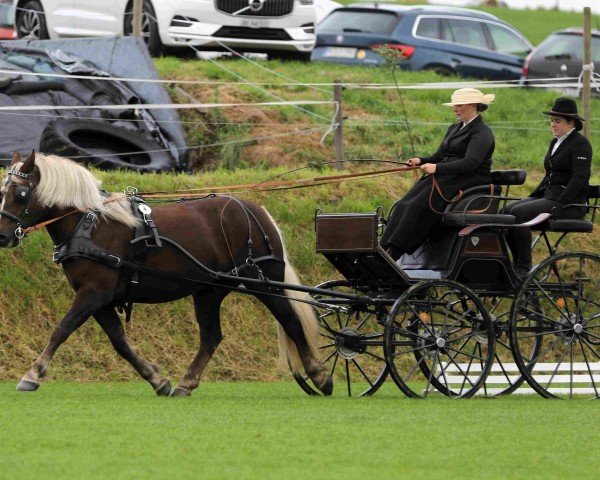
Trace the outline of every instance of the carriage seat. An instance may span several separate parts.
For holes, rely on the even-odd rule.
[[[571,233],[589,233],[593,231],[595,214],[592,213],[591,221],[585,218],[579,219],[551,219],[532,228],[535,230],[552,232]],[[593,206],[597,206],[600,195],[600,185],[590,185],[588,189],[588,205],[592,208],[592,200],[594,200]]]
[[[480,185],[465,190],[461,199],[454,203],[449,204],[446,208],[440,224],[444,226],[464,226],[476,223],[492,223],[515,224],[515,217],[512,215],[503,215],[497,214],[499,203],[499,199],[489,199],[490,194],[496,196],[500,196],[502,192],[502,187],[495,183],[491,189],[489,185]],[[484,213],[469,213],[469,212],[486,209]]]
[[[535,230],[543,230],[551,232],[560,232],[565,233],[569,232],[588,233],[592,232],[593,228],[593,224],[591,221],[584,219],[557,219],[555,220],[551,219],[533,228]]]
[[[482,185],[473,187],[465,190],[460,200],[447,206],[441,224],[445,226],[458,226],[460,227],[472,224],[491,223],[511,225],[515,223],[516,219],[513,215],[497,214],[501,198],[489,199],[490,194],[500,197],[502,197],[502,186],[521,185],[525,182],[526,174],[525,170],[492,170],[491,175],[493,189],[490,189],[490,185]],[[482,210],[485,209],[485,212],[479,213],[469,213],[475,211]]]

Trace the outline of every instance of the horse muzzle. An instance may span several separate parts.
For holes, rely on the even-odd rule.
[[[0,248],[13,248],[17,246],[18,246],[20,241],[18,237],[13,233],[12,235],[2,234],[0,234]]]

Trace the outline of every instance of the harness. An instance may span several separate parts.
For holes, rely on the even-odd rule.
[[[123,302],[117,307],[120,312],[126,314],[126,322],[130,321],[133,304],[132,298],[140,284],[140,271],[147,271],[144,267],[147,258],[153,249],[160,249],[166,243],[183,253],[191,262],[195,264],[208,274],[217,278],[221,276],[239,276],[239,272],[247,268],[252,268],[260,279],[266,279],[258,263],[268,260],[282,262],[275,257],[270,240],[263,227],[252,211],[236,198],[227,197],[237,204],[245,214],[248,231],[248,253],[245,261],[227,272],[215,272],[196,260],[182,247],[171,240],[160,235],[151,214],[152,210],[140,196],[129,196],[134,214],[141,220],[135,230],[134,237],[129,243],[124,256],[120,256],[97,245],[90,237],[99,220],[99,213],[95,211],[85,213],[79,222],[70,238],[55,248],[52,259],[55,263],[60,264],[72,258],[84,258],[100,262],[110,267],[123,269],[127,272],[125,276],[129,279]],[[260,257],[255,258],[253,254],[252,227],[253,222],[257,225],[261,232],[268,254]],[[218,195],[211,195],[204,198],[215,197]]]

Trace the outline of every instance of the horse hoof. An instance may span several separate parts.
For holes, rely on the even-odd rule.
[[[170,395],[171,393],[171,385],[169,381],[170,380],[165,380],[155,391],[157,395],[158,396],[162,396],[166,397]]]
[[[16,390],[22,392],[31,392],[35,391],[39,388],[40,384],[39,383],[25,380],[21,380],[17,386]]]
[[[332,395],[334,386],[332,377],[330,376],[329,375],[327,379],[319,388],[323,394],[323,395],[328,396]]]
[[[170,396],[173,397],[187,397],[191,396],[191,391],[185,388],[179,386],[177,387],[171,391]]]

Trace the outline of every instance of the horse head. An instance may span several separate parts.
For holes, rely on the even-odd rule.
[[[16,247],[23,235],[23,229],[40,221],[48,214],[48,208],[37,200],[34,194],[36,186],[39,182],[40,176],[35,164],[35,153],[34,151],[23,161],[19,152],[14,153],[12,162],[0,190],[0,247]]]

